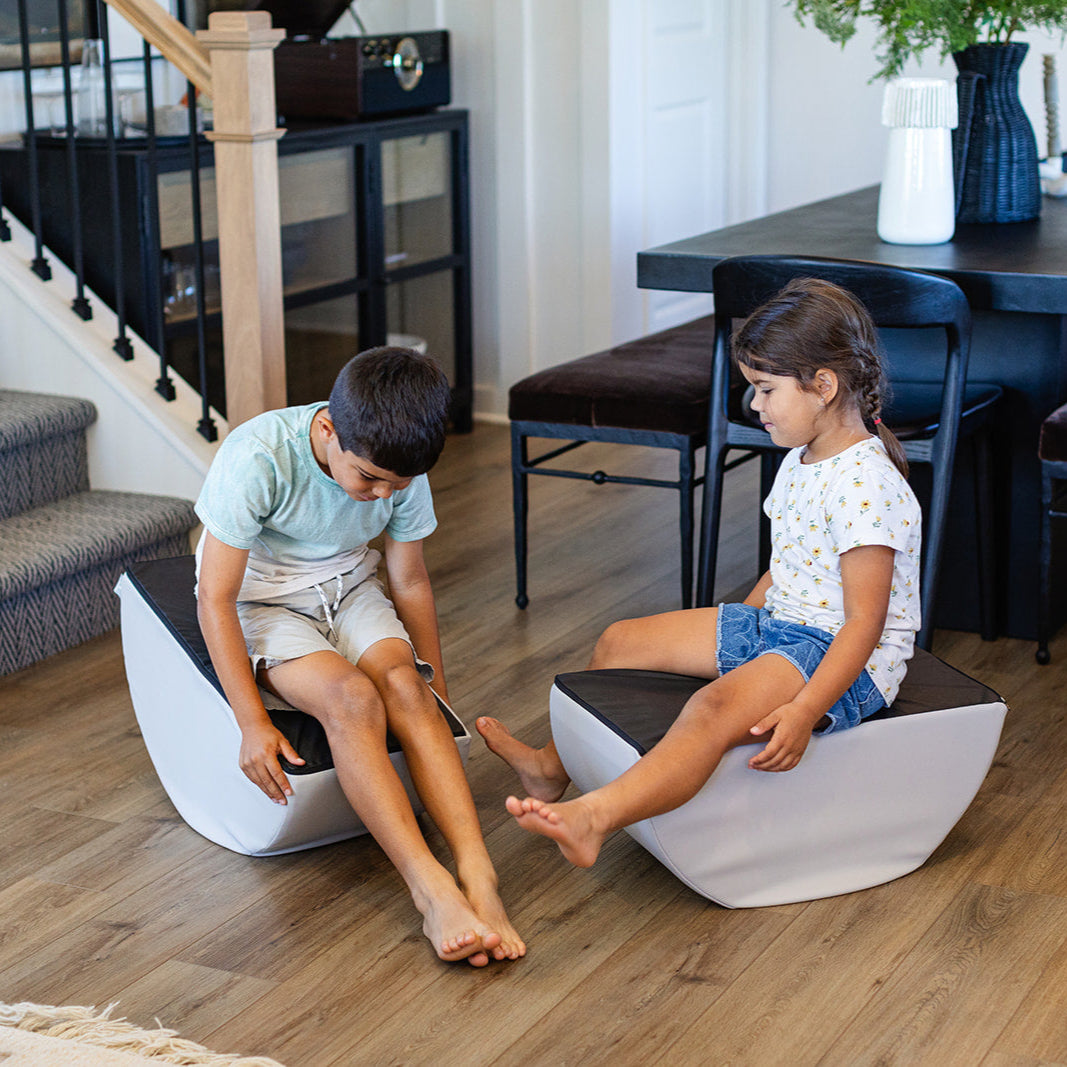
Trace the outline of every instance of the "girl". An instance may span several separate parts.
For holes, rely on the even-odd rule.
[[[748,765],[756,771],[788,771],[799,763],[814,729],[824,732],[850,727],[892,702],[905,673],[919,625],[920,508],[905,479],[908,470],[899,441],[881,423],[882,368],[875,327],[863,306],[845,290],[823,280],[795,280],[748,318],[734,339],[734,360],[755,391],[752,407],[775,444],[789,449],[764,507],[773,525],[771,566],[743,603],[673,612],[614,624],[599,638],[590,669],[626,667],[687,674],[712,680],[686,703],[675,723],[656,746],[612,783],[565,803],[557,803],[570,781],[552,742],[538,750],[517,741],[498,720],[482,717],[476,725],[489,747],[517,772],[528,797],[507,797],[506,807],[523,828],[555,839],[568,861],[590,867],[610,832],[684,804],[698,792],[729,748],[771,736]]]

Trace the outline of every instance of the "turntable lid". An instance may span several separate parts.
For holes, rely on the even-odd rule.
[[[249,0],[245,8],[270,12],[273,27],[285,29],[288,37],[307,36],[318,38],[324,37],[350,5],[351,0]]]

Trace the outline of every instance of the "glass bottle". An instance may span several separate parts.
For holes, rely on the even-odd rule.
[[[77,131],[80,136],[102,137],[106,135],[107,124],[105,79],[102,61],[102,41],[98,39],[86,39],[83,43],[81,64],[77,92]]]

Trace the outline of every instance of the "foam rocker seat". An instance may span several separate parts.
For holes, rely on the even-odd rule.
[[[137,564],[122,575],[116,588],[121,600],[121,632],[127,677],[137,720],[152,762],[164,788],[182,818],[204,837],[236,852],[257,856],[277,855],[341,840],[367,832],[342,792],[324,732],[317,720],[299,711],[271,711],[272,720],[307,763],[300,767],[283,764],[294,793],[285,805],[276,805],[245,777],[238,764],[240,731],[215,674],[196,617],[192,555]],[[390,755],[417,813],[422,810],[398,743],[389,735]],[[470,734],[452,711],[439,699],[464,763],[469,755]]]
[[[975,796],[991,764],[1007,708],[996,692],[918,649],[894,704],[856,727],[824,736],[814,735],[800,765],[786,773],[766,773],[747,768],[754,745],[729,751],[698,795],[678,809],[626,827],[628,833],[688,886],[716,903],[732,908],[777,905],[847,893],[890,881],[920,867],[951,830]],[[550,695],[552,734],[565,768],[580,791],[588,792],[621,775],[661,738],[688,699],[706,680],[647,671],[601,670],[558,675]]]

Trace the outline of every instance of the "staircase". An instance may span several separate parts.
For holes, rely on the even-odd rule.
[[[0,389],[0,676],[15,671],[118,626],[119,604],[112,590],[120,574],[133,562],[188,553],[188,531],[198,522],[190,502],[172,497],[89,489],[86,430],[96,419],[96,408],[86,400]]]

